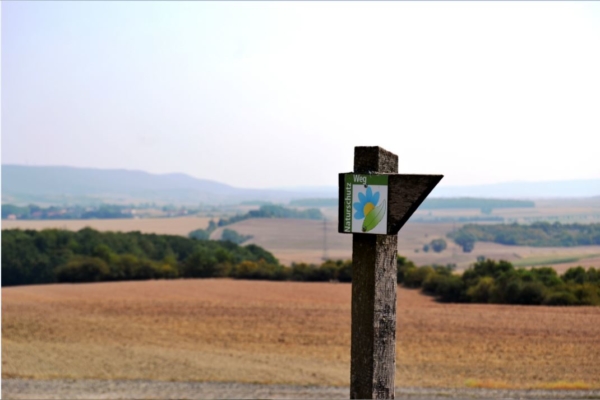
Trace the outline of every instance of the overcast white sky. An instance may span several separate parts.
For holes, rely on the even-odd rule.
[[[399,155],[401,173],[444,173],[443,185],[464,185],[523,180],[547,180],[600,178],[600,2],[530,2],[441,2],[264,2],[1,2],[2,88],[2,163],[136,169],[157,173],[181,172],[242,187],[337,186],[337,173],[352,171],[354,145],[379,145]]]

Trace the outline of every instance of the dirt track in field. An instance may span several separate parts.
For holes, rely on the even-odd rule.
[[[259,282],[208,279],[14,287],[2,289],[2,334],[3,378],[46,379],[93,379],[232,382],[249,383],[333,386],[347,386],[349,382],[350,316],[350,285],[338,283]],[[584,307],[577,308],[439,304],[415,291],[399,288],[396,387],[589,388],[600,388],[600,308]]]
[[[173,382],[138,380],[123,381],[83,380],[35,380],[7,379],[2,381],[4,399],[41,400],[84,399],[233,399],[340,399],[349,397],[349,387],[272,385],[214,382]],[[600,399],[600,390],[571,390],[567,391],[547,390],[518,390],[458,388],[396,388],[396,398],[415,400],[435,400],[512,399],[551,400]]]

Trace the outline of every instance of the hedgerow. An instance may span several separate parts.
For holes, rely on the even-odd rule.
[[[169,235],[142,234],[138,232],[121,233],[96,231],[87,227],[77,232],[53,229],[40,231],[15,229],[2,231],[2,286],[67,282],[72,283],[128,280],[229,277],[235,279],[318,282],[336,281],[352,282],[352,261],[328,260],[319,265],[294,262],[291,267],[282,266],[271,253],[256,245],[241,246],[231,242],[203,240]],[[526,269],[516,268],[509,262],[480,259],[461,274],[454,273],[455,265],[418,266],[401,256],[397,256],[397,282],[408,288],[417,288],[443,302],[460,302],[533,305],[600,305],[600,271],[593,268],[574,267],[559,275],[554,269],[546,267]]]

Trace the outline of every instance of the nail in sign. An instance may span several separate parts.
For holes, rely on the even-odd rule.
[[[388,208],[388,175],[382,175],[350,174],[345,174],[344,179],[344,190],[343,229],[344,233],[387,234]]]

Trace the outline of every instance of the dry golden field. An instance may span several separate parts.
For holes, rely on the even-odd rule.
[[[14,287],[2,289],[2,378],[145,379],[175,381],[227,381],[308,385],[349,385],[350,313],[350,284],[241,281],[208,279]],[[397,339],[397,386],[446,387],[482,386],[491,387],[538,388],[562,387],[600,388],[600,308],[584,307],[577,308],[439,304],[415,291],[399,289]]]

